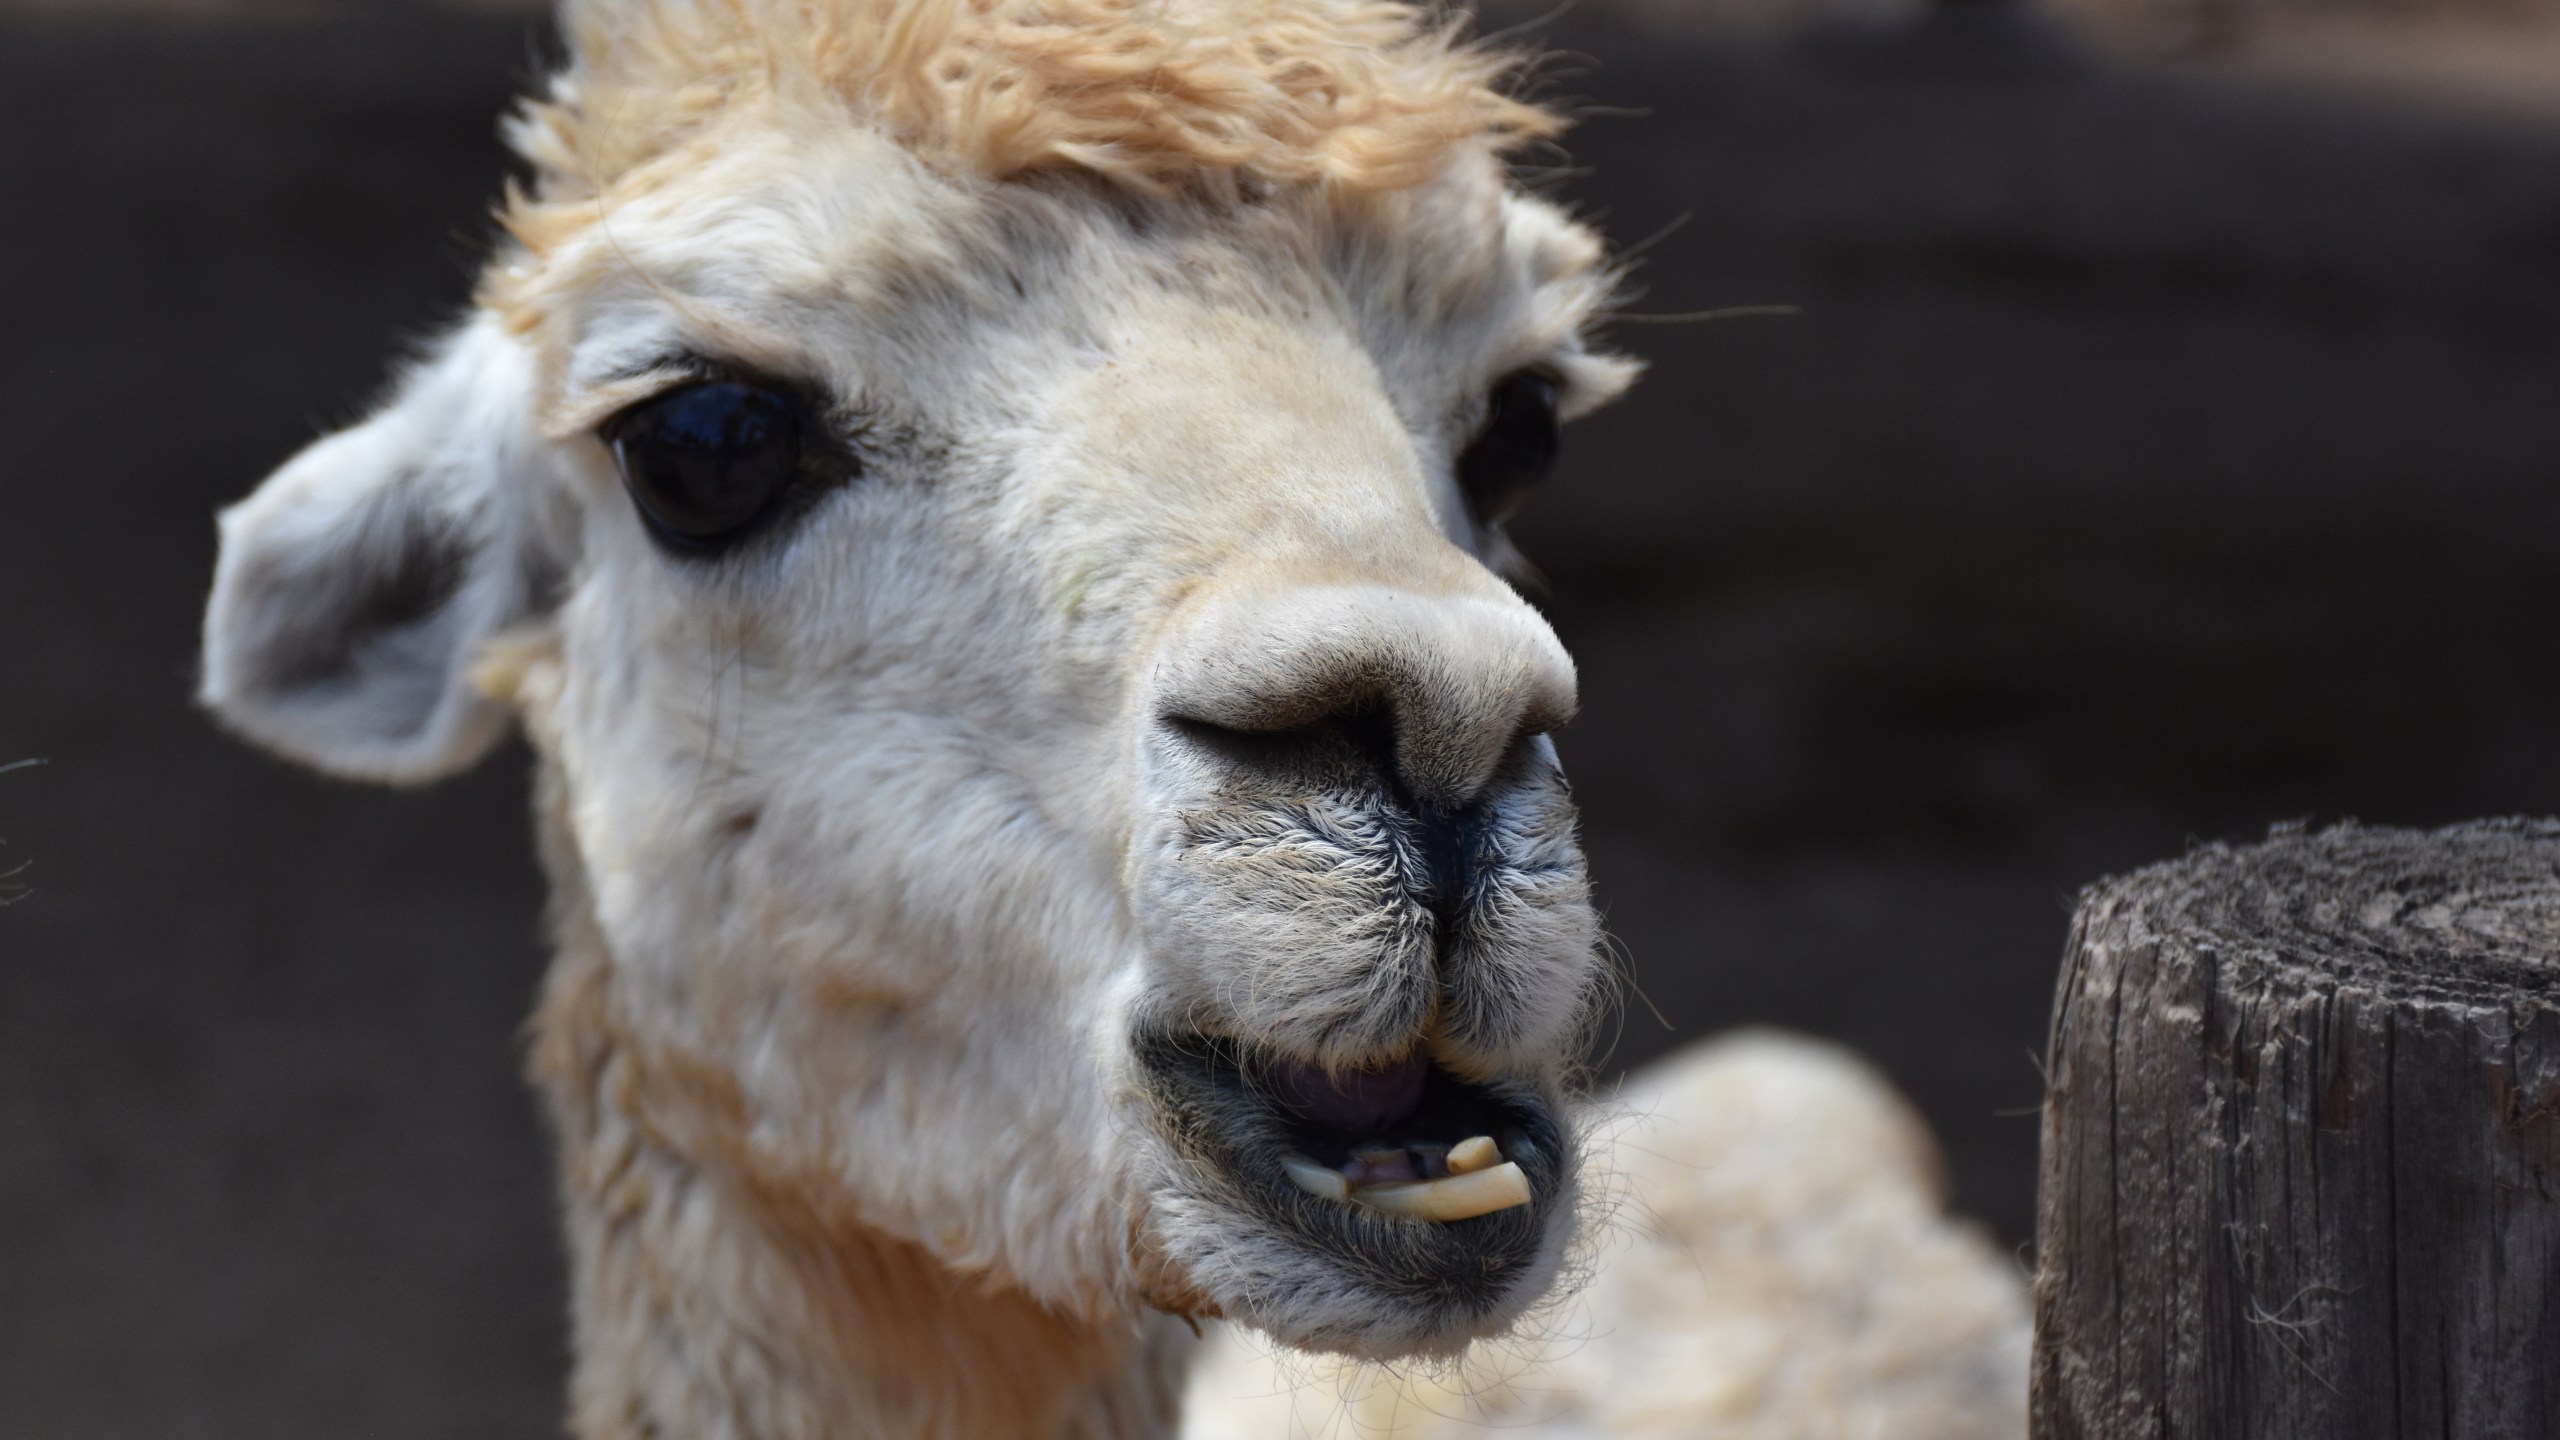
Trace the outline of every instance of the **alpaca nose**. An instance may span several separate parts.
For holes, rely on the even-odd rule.
[[[1571,661],[1542,617],[1507,589],[1432,595],[1381,585],[1325,585],[1220,597],[1202,608],[1167,649],[1156,677],[1157,711],[1163,718],[1195,727],[1264,737],[1332,727],[1354,735],[1374,734],[1380,760],[1413,800],[1450,809],[1472,802],[1518,742],[1562,726],[1576,709],[1576,681]]]

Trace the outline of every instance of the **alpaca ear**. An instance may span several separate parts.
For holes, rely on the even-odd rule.
[[[290,758],[348,778],[415,784],[458,772],[483,756],[504,733],[508,713],[473,689],[466,677],[481,643],[544,605],[556,567],[534,533],[532,483],[540,449],[527,417],[533,377],[525,348],[484,315],[451,336],[403,378],[389,402],[363,423],[311,445],[220,518],[220,556],[205,621],[200,699],[235,731]]]

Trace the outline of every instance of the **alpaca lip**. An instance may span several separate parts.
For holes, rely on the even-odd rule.
[[[1462,1079],[1418,1050],[1384,1067],[1328,1075],[1314,1064],[1265,1053],[1220,1037],[1141,1034],[1137,1054],[1158,1100],[1179,1113],[1217,1122],[1213,1132],[1244,1162],[1279,1179],[1278,1156],[1294,1154],[1361,1178],[1380,1181],[1429,1178],[1452,1149],[1479,1137],[1491,1138],[1503,1158],[1527,1159],[1533,1179],[1539,1171],[1554,1169],[1562,1142],[1548,1105],[1528,1087],[1504,1082],[1476,1083]],[[1398,1154],[1416,1170],[1411,1176],[1378,1170]]]
[[[1545,1094],[1527,1082],[1465,1080],[1425,1056],[1327,1085],[1309,1105],[1305,1091],[1311,1069],[1226,1038],[1142,1030],[1133,1037],[1134,1059],[1164,1131],[1187,1165],[1178,1187],[1235,1209],[1240,1222],[1290,1243],[1317,1263],[1352,1267],[1364,1286],[1400,1293],[1428,1308],[1497,1309],[1512,1286],[1552,1263],[1550,1242],[1570,1225],[1570,1174],[1566,1137]],[[1441,1196],[1420,1194],[1435,1179],[1466,1178],[1486,1148],[1497,1152],[1503,1174]],[[1448,1166],[1449,1153],[1470,1146],[1460,1168]],[[1324,1174],[1341,1180],[1338,1197]]]

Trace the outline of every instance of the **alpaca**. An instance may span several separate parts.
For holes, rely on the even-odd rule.
[[[205,631],[202,700],[247,739],[342,777],[421,784],[473,764],[515,723],[531,740],[556,957],[532,1025],[531,1068],[554,1125],[572,1270],[571,1429],[586,1439],[1170,1435],[1204,1321],[1359,1361],[1458,1356],[1543,1303],[1599,1208],[1569,1090],[1580,1038],[1606,987],[1571,804],[1551,737],[1576,706],[1572,663],[1504,576],[1519,565],[1502,525],[1554,458],[1557,425],[1613,398],[1636,371],[1589,338],[1615,278],[1593,233],[1507,181],[1504,154],[1559,127],[1505,90],[1510,60],[1388,0],[565,0],[569,62],[509,129],[529,169],[471,309],[361,424],[313,444],[226,514]],[[1844,1060],[1795,1064],[1858,1099],[1808,1110],[1892,1196],[1925,1192],[1899,1159],[1916,1128]],[[1924,1246],[1872,1242],[1827,1304],[1855,1311]],[[1679,1175],[1634,1203],[1680,1213]],[[1795,1330],[1816,1348],[1858,1318]]]

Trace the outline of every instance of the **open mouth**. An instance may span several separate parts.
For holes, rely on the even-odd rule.
[[[1303,1061],[1266,1059],[1246,1067],[1248,1082],[1275,1104],[1283,1128],[1296,1147],[1278,1157],[1281,1170],[1302,1190],[1321,1199],[1358,1205],[1403,1218],[1447,1223],[1532,1203],[1533,1191],[1519,1162],[1507,1158],[1496,1130],[1523,1152],[1531,1145],[1521,1128],[1491,1095],[1456,1080],[1418,1051],[1382,1068],[1330,1074]]]
[[[1485,1316],[1512,1307],[1524,1281],[1553,1261],[1549,1239],[1568,1199],[1565,1139],[1547,1099],[1526,1085],[1465,1081],[1420,1052],[1383,1068],[1336,1074],[1217,1037],[1141,1033],[1135,1047],[1140,1069],[1178,1149],[1202,1171],[1217,1196],[1345,1278],[1398,1299]]]

